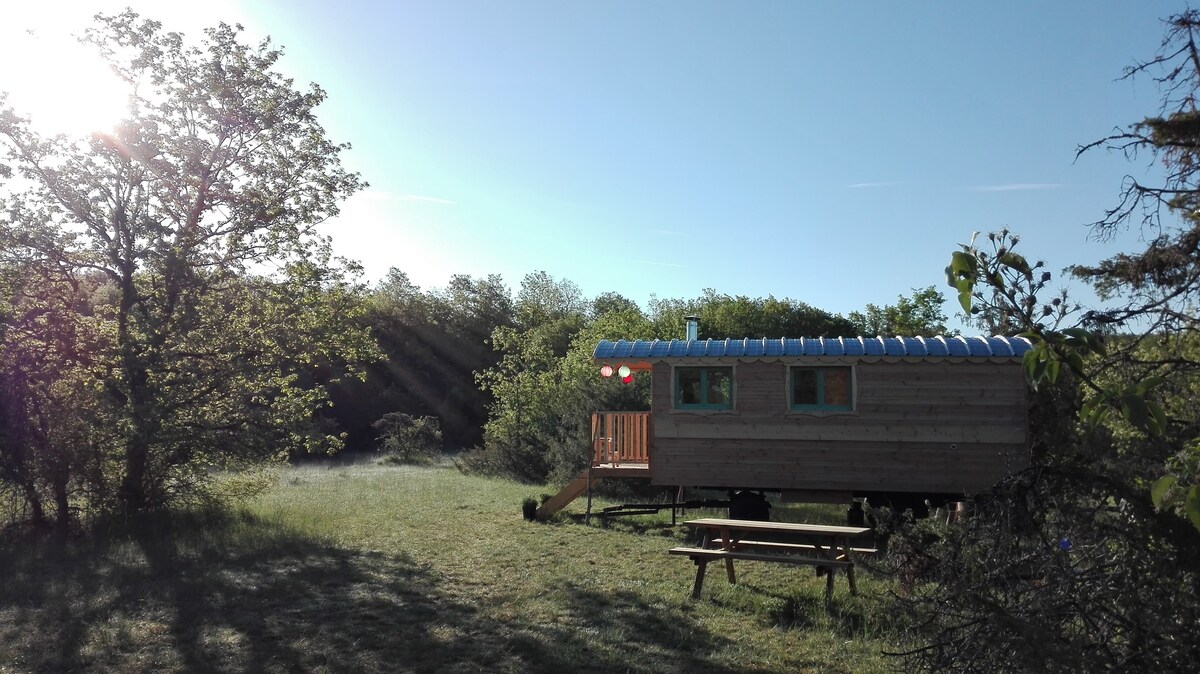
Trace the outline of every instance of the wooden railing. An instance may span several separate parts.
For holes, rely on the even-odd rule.
[[[640,464],[649,464],[649,458],[651,421],[650,412],[597,412],[592,415],[593,465],[629,463]]]

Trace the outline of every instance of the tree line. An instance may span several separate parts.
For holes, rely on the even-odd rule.
[[[513,294],[499,277],[453,276],[446,287],[422,291],[401,271],[393,268],[386,279],[367,292],[364,324],[376,338],[385,357],[366,366],[366,379],[343,382],[334,388],[332,415],[347,433],[350,449],[370,450],[376,441],[371,422],[392,411],[439,420],[448,450],[469,450],[458,457],[462,467],[534,483],[573,478],[588,460],[590,412],[601,410],[641,410],[649,408],[649,381],[640,377],[628,385],[601,377],[591,362],[591,352],[600,339],[682,339],[686,315],[700,316],[700,338],[812,336],[839,336],[869,334],[943,334],[942,294],[933,288],[919,289],[887,306],[870,306],[842,317],[796,300],[723,295],[711,289],[692,299],[652,299],[646,309],[618,293],[607,292],[588,298],[570,279],[557,279],[542,271],[527,274]]]

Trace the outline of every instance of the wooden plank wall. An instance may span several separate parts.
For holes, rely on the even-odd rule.
[[[971,493],[987,487],[999,478],[1028,465],[1026,385],[1020,364],[976,362],[859,363],[855,365],[856,406],[853,413],[818,415],[789,412],[787,402],[787,365],[781,362],[746,362],[735,365],[735,406],[733,411],[709,412],[676,411],[671,408],[671,367],[659,363],[653,370],[654,483],[773,489]]]

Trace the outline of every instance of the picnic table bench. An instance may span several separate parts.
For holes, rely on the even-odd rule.
[[[669,550],[669,554],[689,556],[697,566],[692,596],[699,598],[707,565],[710,560],[724,560],[729,583],[735,583],[734,559],[814,566],[827,575],[825,600],[828,607],[832,599],[835,571],[844,568],[852,595],[857,593],[854,570],[854,555],[867,555],[876,553],[875,548],[851,546],[851,539],[869,532],[870,528],[729,519],[705,518],[683,522],[701,534],[701,547],[676,547]]]

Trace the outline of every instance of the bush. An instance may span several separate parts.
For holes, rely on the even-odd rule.
[[[919,646],[902,654],[904,671],[949,672],[1006,672],[1193,671],[1200,654],[1194,631],[1200,620],[1200,577],[1194,564],[1200,553],[1200,536],[1183,518],[1155,511],[1147,494],[1085,464],[1057,467],[1035,467],[1009,479],[975,500],[972,516],[951,526],[934,520],[899,520],[888,544],[888,558],[902,586],[894,606],[916,636]]]
[[[551,469],[545,450],[531,443],[495,441],[486,443],[482,446],[473,448],[461,454],[456,461],[456,466],[465,474],[500,475],[527,484],[544,484]]]
[[[524,499],[522,506],[523,518],[528,521],[534,521],[536,518],[536,512],[538,508],[538,501],[531,497]]]
[[[439,460],[443,454],[443,437],[439,419],[431,416],[414,417],[403,413],[394,412],[386,414],[372,425],[378,434],[378,450],[386,455],[385,460],[396,463],[430,463]]]

